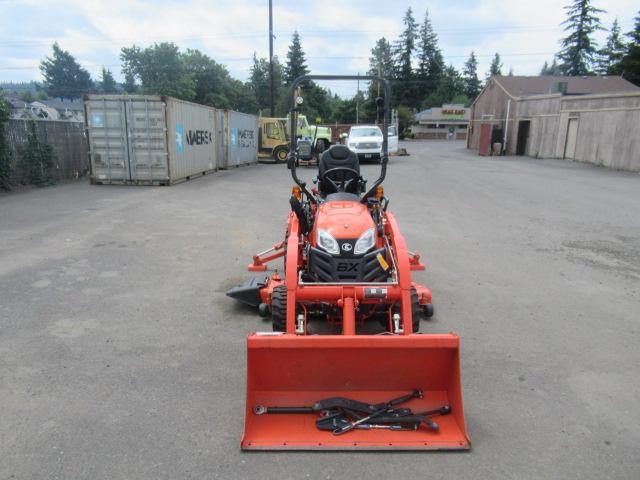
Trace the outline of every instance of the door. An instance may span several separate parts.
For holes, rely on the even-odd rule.
[[[570,118],[568,124],[567,134],[566,141],[565,145],[564,158],[573,159],[575,158],[575,153],[577,140],[578,126],[578,118]]]
[[[399,142],[398,131],[396,125],[390,125],[388,128],[388,149],[389,153],[397,153],[399,146]]]
[[[128,143],[127,134],[127,122],[122,102],[118,98],[90,97],[85,104],[86,109],[92,176],[92,180],[98,183],[117,183],[126,182],[130,179],[129,170]]]
[[[130,174],[131,181],[137,183],[151,183],[156,182],[160,183],[169,181],[167,144],[166,137],[165,103],[159,99],[125,99],[129,143],[129,152]]]
[[[528,144],[529,135],[530,127],[530,120],[524,120],[519,122],[518,127],[517,139],[516,150],[516,155],[526,155]]]
[[[490,154],[491,148],[491,144],[493,129],[493,124],[489,123],[484,123],[480,125],[479,144],[479,155],[486,156]]]

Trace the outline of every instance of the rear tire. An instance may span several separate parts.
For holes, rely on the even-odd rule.
[[[280,147],[274,148],[273,155],[274,160],[275,159],[276,163],[284,163],[287,161],[288,153],[288,149],[285,147]]]
[[[272,324],[272,328],[274,332],[282,332],[286,331],[286,321],[287,299],[287,293],[286,286],[282,285],[274,287],[272,294],[271,310]]]

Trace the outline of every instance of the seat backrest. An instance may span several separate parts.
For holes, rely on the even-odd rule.
[[[324,196],[332,193],[336,193],[336,190],[332,184],[322,179],[325,172],[334,168],[343,167],[352,169],[359,173],[360,167],[357,154],[344,145],[333,145],[321,155],[319,163],[319,192]],[[342,171],[329,173],[329,177],[336,182],[357,178],[354,173]],[[359,182],[352,181],[347,188],[347,193],[360,194],[360,188]]]

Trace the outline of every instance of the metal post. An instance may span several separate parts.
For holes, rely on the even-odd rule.
[[[272,4],[272,0],[269,0],[269,60],[270,82],[270,116],[275,118],[274,93],[274,81],[273,58],[273,25]]]
[[[342,301],[343,301],[343,335],[356,335],[355,314],[355,303],[353,298],[349,297],[345,297]]]
[[[509,122],[510,109],[511,103],[511,99],[508,100],[505,124],[503,143],[502,150],[504,155],[508,154],[507,153],[507,145]]]

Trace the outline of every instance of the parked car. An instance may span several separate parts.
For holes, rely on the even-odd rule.
[[[398,152],[399,144],[398,145],[399,140],[397,126],[395,125],[389,125],[387,130],[388,140],[388,151],[390,154],[394,154]]]
[[[365,160],[380,161],[383,137],[381,129],[375,125],[357,125],[350,128],[349,135],[347,141],[348,147],[358,155],[359,160]]]

